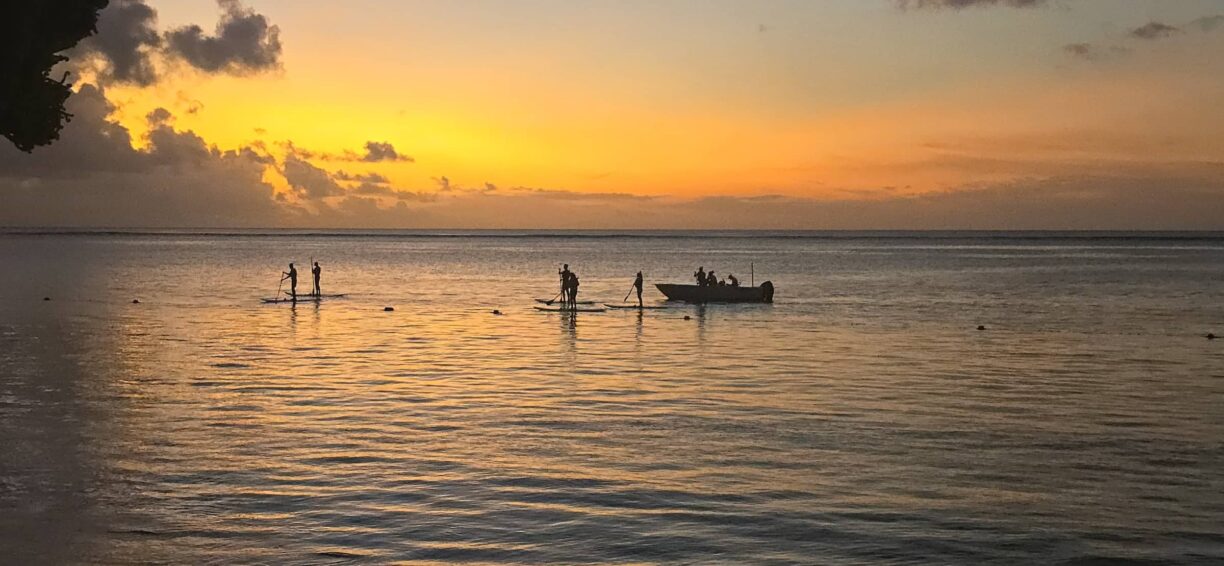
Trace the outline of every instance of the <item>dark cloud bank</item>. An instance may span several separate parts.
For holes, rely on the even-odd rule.
[[[940,229],[1224,229],[1224,164],[1212,163],[1089,167],[1083,175],[1068,174],[920,196],[821,200],[775,196],[753,197],[710,197],[688,200],[605,193],[598,194],[516,187],[502,188],[486,183],[469,189],[439,177],[446,190],[412,191],[396,188],[378,173],[329,171],[291,150],[279,163],[258,145],[221,152],[192,132],[174,129],[172,113],[161,109],[150,113],[146,149],[135,149],[130,132],[107,117],[113,109],[100,88],[87,85],[68,101],[77,118],[66,127],[61,142],[30,155],[7,146],[0,149],[0,225],[12,227],[262,227],[275,226],[428,228],[433,227],[655,228]],[[293,201],[277,196],[264,179],[269,169],[281,173],[293,188]]]
[[[101,90],[87,84],[68,101],[68,110],[76,116],[64,129],[60,142],[29,155],[10,147],[0,147],[0,224],[7,226],[38,225],[55,226],[97,225],[118,226],[224,226],[257,225],[284,219],[284,213],[272,197],[272,188],[260,181],[265,167],[260,156],[251,148],[224,152],[209,146],[194,132],[174,130],[165,114],[154,112],[146,150],[134,149],[129,131],[106,118],[113,109]]]

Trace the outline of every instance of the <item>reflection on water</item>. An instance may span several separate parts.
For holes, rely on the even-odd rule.
[[[581,238],[175,237],[6,236],[0,242],[0,421],[8,441],[0,466],[0,542],[14,561],[312,562],[347,559],[542,563],[615,562],[1020,563],[1134,559],[1189,562],[1223,560],[1224,352],[1201,335],[1224,321],[1224,242],[1143,240],[1023,243],[862,238],[649,238],[608,241]],[[557,260],[581,271],[584,298],[617,301],[637,269],[683,281],[697,264],[738,273],[749,262],[779,286],[778,303],[579,313],[535,312],[531,298],[552,292]],[[323,285],[351,297],[317,303],[260,305],[282,263],[312,256],[328,262]]]
[[[636,323],[635,328],[635,353],[640,356],[643,338],[643,330],[645,314],[645,311],[636,311],[635,318]]]

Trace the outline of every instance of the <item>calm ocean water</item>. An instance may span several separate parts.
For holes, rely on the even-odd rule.
[[[216,563],[478,562],[483,563],[1142,564],[1224,563],[1224,340],[1208,341],[1207,332],[1224,335],[1224,234],[634,234],[239,234],[0,234],[0,555],[5,562]],[[532,299],[552,297],[561,261],[581,274],[583,299],[619,302],[640,268],[649,282],[687,282],[696,266],[776,284],[777,303],[562,315],[534,311]],[[324,265],[324,292],[350,294],[322,304],[262,305],[289,260],[303,266],[313,257]]]

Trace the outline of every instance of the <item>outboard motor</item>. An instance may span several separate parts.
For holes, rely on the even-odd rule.
[[[764,302],[767,303],[773,303],[774,287],[770,281],[766,281],[761,284],[760,288],[762,289]]]

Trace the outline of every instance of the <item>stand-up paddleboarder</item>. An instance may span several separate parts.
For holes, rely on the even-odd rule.
[[[568,305],[570,298],[568,293],[570,277],[572,273],[569,268],[568,264],[563,264],[563,269],[558,271],[560,282],[560,289],[561,301],[563,305]]]
[[[312,267],[313,283],[313,289],[312,293],[316,296],[321,297],[321,288],[320,284],[321,272],[321,268],[317,260]]]
[[[640,270],[636,275],[633,285],[636,292],[639,305],[638,304],[639,308],[643,307],[643,297],[642,299],[644,281],[643,274]]]
[[[297,297],[296,293],[297,281],[297,272],[293,263],[289,263],[289,272],[284,272],[282,280],[289,279],[291,283],[291,300],[296,301]]]

